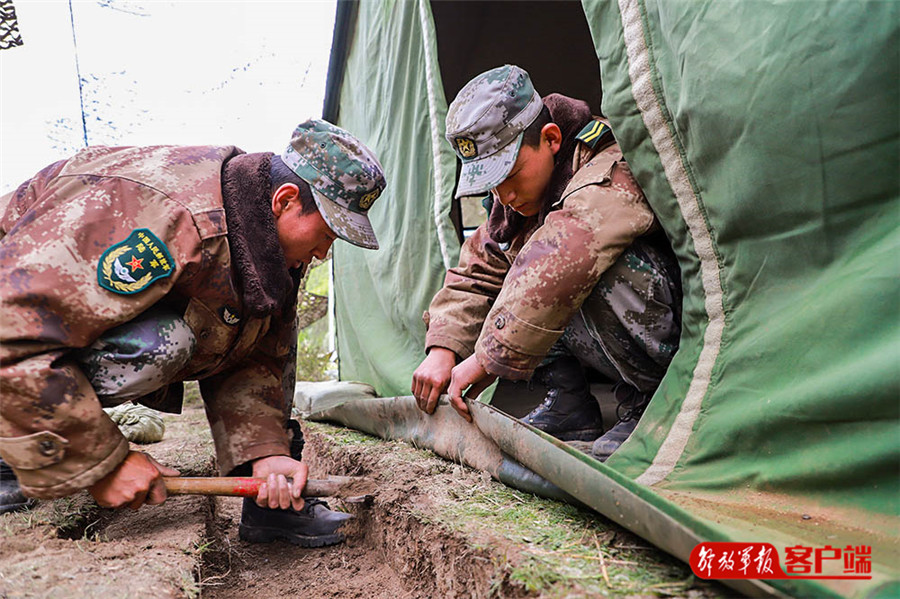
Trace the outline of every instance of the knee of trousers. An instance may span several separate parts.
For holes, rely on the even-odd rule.
[[[656,387],[678,347],[680,335],[680,291],[678,283],[663,257],[644,244],[635,242],[604,274],[582,306],[581,310],[587,334],[595,340],[626,382],[640,389]]]
[[[591,320],[599,323],[612,321],[624,328],[630,336],[637,338],[652,339],[659,343],[671,343],[674,337],[676,346],[680,330],[680,293],[679,284],[661,256],[646,244],[636,242],[605,272],[583,305],[581,309],[590,328]]]
[[[98,396],[104,399],[111,399],[121,402],[143,397],[173,382],[175,377],[189,362],[196,346],[196,339],[191,329],[179,315],[165,310],[152,309],[133,320],[107,331],[90,346],[78,352],[77,359]]]

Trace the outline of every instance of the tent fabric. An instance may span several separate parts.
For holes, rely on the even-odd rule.
[[[635,434],[608,463],[617,470],[708,517],[751,509],[820,515],[832,524],[837,543],[860,534],[874,540],[881,559],[896,575],[900,506],[900,343],[898,309],[900,294],[900,179],[897,172],[900,153],[900,4],[876,2],[667,2],[656,0],[583,0],[601,66],[604,111],[637,178],[672,241],[682,267],[685,300],[682,345]],[[746,510],[737,520],[746,524]]]
[[[449,214],[456,173],[456,158],[443,136],[447,104],[441,83],[431,9],[428,0],[359,2],[341,87],[338,123],[373,148],[387,174],[387,188],[369,214],[381,248],[374,252],[339,243],[333,249],[336,338],[340,379],[367,381],[383,396],[409,393],[412,372],[423,358],[425,327],[421,317],[443,282],[444,271],[458,261],[459,242]]]
[[[674,244],[683,270],[685,298],[683,343],[636,436],[609,463],[645,484],[715,490],[743,486],[799,494],[890,515],[898,515],[900,373],[897,301],[900,296],[897,161],[900,137],[900,101],[897,52],[899,6],[892,3],[829,2],[675,3],[638,0],[585,1],[603,75],[604,107],[631,166]]]
[[[574,454],[542,437],[500,448],[550,482],[599,510],[607,478],[626,488],[646,513],[660,510],[703,541],[768,541],[779,547],[866,544],[872,546],[872,581],[771,580],[773,592],[794,595],[889,596],[900,588],[900,343],[898,309],[900,294],[900,176],[900,3],[850,0],[729,2],[641,0],[582,0],[600,64],[604,113],[679,258],[684,288],[682,344],[634,436],[604,465]],[[428,1],[360,3],[341,92],[339,122],[375,148],[389,175],[388,191],[371,216],[383,250],[368,253],[342,244],[335,248],[335,290],[341,378],[367,381],[383,396],[407,394],[411,373],[420,361],[424,328],[419,318],[457,254],[447,215],[455,170],[453,152],[439,140],[445,111]],[[664,548],[670,547],[635,519],[630,527]]]
[[[293,413],[308,420],[336,423],[389,440],[404,440],[421,449],[428,449],[440,456],[485,472],[504,484],[532,494],[577,505],[583,505],[567,493],[523,466],[501,451],[496,442],[457,415],[446,399],[441,398],[433,415],[426,415],[419,409],[413,396],[401,396],[389,398],[372,398],[365,391],[360,392],[360,383],[341,381],[325,387],[313,388],[299,385],[295,393]],[[495,410],[500,418],[510,418]]]

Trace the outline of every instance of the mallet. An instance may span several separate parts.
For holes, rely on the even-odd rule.
[[[266,478],[242,477],[163,477],[167,493],[171,495],[180,495],[184,494],[253,497],[257,495],[261,484],[266,482]],[[340,477],[336,476],[325,479],[308,479],[301,495],[305,497],[339,497],[349,502],[371,504],[373,496],[367,493],[360,493],[362,487],[368,487],[368,479],[361,477]]]

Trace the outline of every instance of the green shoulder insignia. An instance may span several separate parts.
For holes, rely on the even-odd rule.
[[[148,287],[153,281],[170,276],[176,266],[165,244],[147,228],[136,229],[124,240],[109,247],[101,255],[98,266],[98,281],[100,286],[115,293],[127,295],[138,293]]]
[[[601,145],[601,141],[612,137],[612,129],[604,123],[598,120],[593,120],[586,125],[576,137],[576,139],[592,148],[596,148]]]

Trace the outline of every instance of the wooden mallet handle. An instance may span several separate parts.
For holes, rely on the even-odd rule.
[[[188,494],[251,497],[256,497],[260,486],[267,479],[248,477],[163,477],[167,493],[171,495],[177,495]],[[360,493],[358,489],[354,492],[353,487],[357,487],[366,480],[358,477],[331,477],[327,479],[308,479],[306,485],[301,493],[302,497],[344,497]]]

